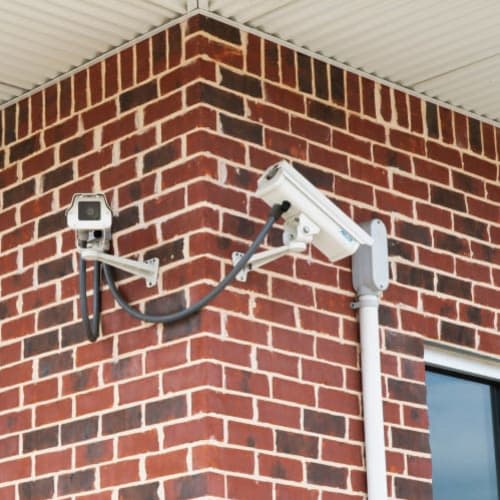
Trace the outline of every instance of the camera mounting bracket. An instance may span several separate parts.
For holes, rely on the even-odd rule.
[[[247,275],[250,270],[256,269],[286,254],[293,253],[300,253],[306,250],[308,244],[311,243],[315,235],[320,231],[319,227],[303,214],[300,214],[287,220],[284,227],[283,238],[284,245],[260,252],[254,255],[236,277],[236,280],[243,282],[247,281]],[[233,252],[232,257],[232,262],[235,266],[244,254],[240,252]]]
[[[145,279],[147,287],[152,287],[156,285],[158,279],[159,265],[159,258],[154,258],[144,261],[138,261],[109,254],[94,249],[88,248],[81,250],[81,255],[84,260],[89,261],[97,261],[122,270],[128,273],[141,277]]]

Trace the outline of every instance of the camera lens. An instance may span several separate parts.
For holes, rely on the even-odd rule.
[[[101,212],[100,207],[101,205],[99,201],[80,201],[78,205],[78,219],[84,221],[99,220],[101,215],[100,212]]]

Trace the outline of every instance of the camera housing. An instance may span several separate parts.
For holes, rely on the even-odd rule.
[[[100,193],[78,193],[73,195],[71,204],[66,214],[67,218],[68,227],[77,231],[77,240],[80,247],[93,248],[100,250],[108,250],[111,236],[112,212],[104,195]]]
[[[297,218],[302,215],[315,224],[319,229],[310,242],[316,247],[332,262],[354,254],[361,245],[373,245],[373,240],[370,235],[344,213],[309,181],[295,169],[285,159],[268,168],[259,179],[256,194],[271,206],[286,201],[290,203],[290,207],[283,215],[285,222],[284,238],[289,238],[287,228],[296,224]]]

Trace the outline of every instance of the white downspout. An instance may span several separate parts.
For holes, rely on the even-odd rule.
[[[387,476],[385,450],[383,407],[379,330],[379,294],[388,287],[388,259],[386,230],[382,221],[376,219],[361,225],[373,238],[374,242],[371,247],[363,246],[353,255],[353,285],[358,294],[358,301],[352,305],[359,310],[363,404],[368,500],[387,500]]]
[[[364,424],[368,495],[368,500],[387,500],[387,487],[384,430],[380,353],[378,307],[378,297],[374,295],[362,295],[358,297],[359,311],[362,378]]]

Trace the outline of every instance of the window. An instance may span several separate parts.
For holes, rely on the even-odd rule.
[[[440,368],[431,367],[426,371],[427,399],[429,410],[434,500],[468,500],[472,499],[491,500],[499,500],[500,494],[500,390],[498,381],[471,377],[470,370],[468,375],[442,369],[443,362]],[[448,364],[453,368],[459,366],[452,362]],[[433,358],[426,353],[426,359]]]

